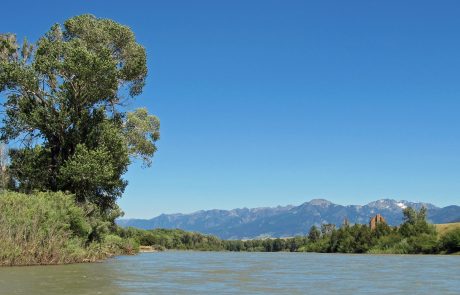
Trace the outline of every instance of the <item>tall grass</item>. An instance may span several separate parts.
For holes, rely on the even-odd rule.
[[[136,252],[136,241],[118,239],[111,237],[104,237],[101,241],[92,242],[87,239],[93,229],[84,208],[75,203],[73,196],[58,192],[58,193],[45,192],[28,195],[10,192],[0,193],[0,265],[24,265],[47,264],[57,264],[94,261],[109,256],[126,252]]]
[[[437,224],[435,224],[436,229],[438,233],[442,236],[446,234],[448,232],[456,229],[460,229],[460,222],[456,222],[456,223]]]

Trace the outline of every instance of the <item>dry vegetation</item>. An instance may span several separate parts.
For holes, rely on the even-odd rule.
[[[442,236],[448,232],[455,229],[460,229],[460,222],[455,223],[437,224],[435,224],[436,229],[440,236]]]

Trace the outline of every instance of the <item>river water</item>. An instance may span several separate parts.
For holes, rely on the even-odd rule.
[[[45,294],[49,295],[78,294],[370,294],[460,294],[460,256],[423,256],[318,254],[310,253],[243,253],[221,252],[178,252],[172,251],[119,257],[100,263],[53,266],[7,267],[0,268],[0,294]]]

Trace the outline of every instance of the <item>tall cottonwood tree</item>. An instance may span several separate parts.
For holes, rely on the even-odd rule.
[[[122,177],[127,170],[131,157],[139,157],[149,166],[156,149],[155,142],[159,137],[159,120],[144,109],[138,109],[130,113],[125,110],[123,103],[141,94],[147,74],[145,49],[136,42],[133,32],[127,27],[108,19],[101,19],[91,15],[80,15],[65,21],[63,25],[56,24],[35,44],[29,44],[26,39],[20,47],[12,34],[0,34],[0,93],[5,94],[3,124],[0,129],[1,139],[7,142],[15,141],[10,150],[10,176],[14,181],[14,189],[26,192],[35,190],[68,191],[75,194],[79,202],[92,202],[104,211],[114,207],[116,199],[122,195],[127,183]]]

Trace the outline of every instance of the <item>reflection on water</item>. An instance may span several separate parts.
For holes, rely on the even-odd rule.
[[[460,256],[387,256],[293,253],[239,253],[217,252],[161,252],[115,258],[103,263],[51,266],[0,268],[0,294],[176,294],[217,294],[245,293],[256,294],[376,294],[460,294]]]

